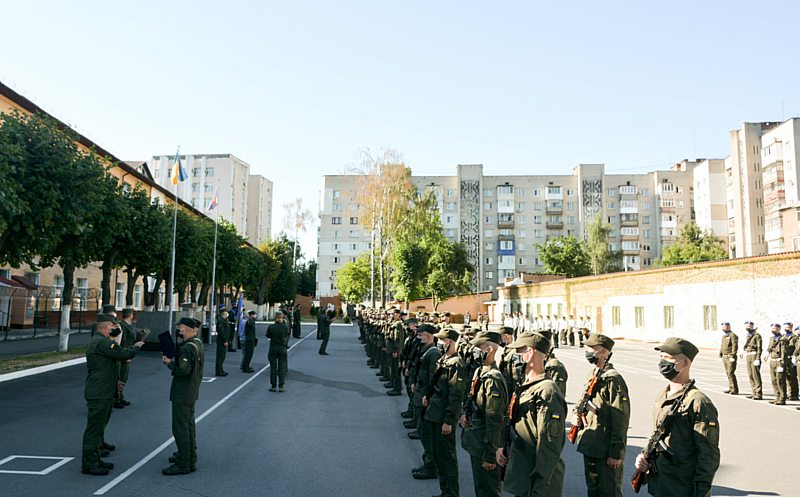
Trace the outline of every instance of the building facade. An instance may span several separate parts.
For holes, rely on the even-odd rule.
[[[247,237],[251,243],[257,244],[259,240],[250,237],[262,234],[271,234],[272,204],[272,182],[261,176],[249,174],[252,166],[231,154],[204,154],[202,155],[181,155],[181,160],[189,179],[178,185],[178,194],[180,198],[211,217],[217,215],[233,224],[240,235]],[[156,183],[174,192],[171,177],[174,155],[153,156],[147,163]],[[219,186],[219,206],[209,213],[208,208]],[[250,198],[250,180],[258,182],[259,187],[253,188],[254,198]],[[256,219],[249,220],[251,212]]]

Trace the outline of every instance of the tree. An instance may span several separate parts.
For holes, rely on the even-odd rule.
[[[586,243],[571,236],[560,236],[549,240],[543,244],[534,244],[534,247],[538,250],[539,258],[544,265],[545,273],[550,274],[563,274],[570,278],[584,276],[592,274],[592,270],[589,253]]]
[[[405,238],[397,241],[391,253],[390,261],[392,268],[392,279],[391,288],[396,298],[405,301],[407,306],[410,301],[414,301],[426,295],[425,281],[429,272],[429,248],[426,244],[424,239],[411,239]]]
[[[336,286],[339,292],[339,296],[344,302],[353,304],[362,302],[366,300],[370,294],[371,284],[373,279],[370,273],[371,263],[371,255],[367,252],[360,254],[354,261],[349,261],[336,271]]]
[[[604,215],[602,210],[596,214],[588,226],[588,237],[587,250],[590,258],[594,275],[620,271],[623,269],[623,254],[622,250],[612,251],[608,243],[608,236],[611,231],[611,227],[604,222]]]
[[[257,249],[248,247],[244,249],[247,269],[246,272],[246,279],[243,285],[246,297],[256,303],[257,307],[257,319],[263,319],[264,315],[264,309],[267,299],[268,292],[272,283],[279,274],[281,263],[275,256],[275,244],[268,240],[262,240]]]
[[[655,267],[664,267],[674,265],[727,259],[728,255],[721,240],[714,235],[713,230],[708,229],[702,230],[695,222],[686,225],[680,234],[678,241],[664,248],[661,259],[656,260]]]
[[[470,263],[466,247],[462,243],[452,244],[443,238],[432,245],[430,251],[430,272],[427,279],[427,286],[432,298],[435,311],[439,304],[451,297],[469,292],[471,288],[472,276],[475,270],[474,266]]]
[[[292,269],[293,259],[292,246],[285,233],[281,239],[270,241],[273,255],[280,264],[279,271],[268,292],[267,301],[271,304],[295,300],[297,287],[296,274]]]
[[[283,220],[283,227],[288,233],[293,235],[292,241],[295,242],[293,246],[294,250],[292,256],[292,269],[296,270],[296,262],[299,257],[297,243],[299,234],[306,232],[308,227],[315,219],[310,209],[303,209],[302,204],[302,198],[298,197],[293,203],[284,204],[284,208],[285,212]]]
[[[316,291],[316,277],[317,265],[316,261],[312,259],[306,263],[298,266],[296,273],[299,279],[298,286],[298,293],[303,296],[314,296]]]

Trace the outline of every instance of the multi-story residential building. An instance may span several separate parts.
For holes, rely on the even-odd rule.
[[[796,223],[796,209],[783,209],[787,206],[796,206],[800,197],[800,186],[798,182],[798,159],[800,159],[795,145],[800,137],[800,118],[792,118],[771,128],[761,136],[761,153],[765,238],[769,255],[794,250],[791,234],[787,244],[785,232],[793,230],[790,226],[785,229],[786,224]]]
[[[695,222],[702,229],[709,229],[724,243],[726,251],[728,250],[728,219],[725,159],[699,159],[693,169],[694,191],[694,200]]]
[[[247,224],[247,238],[252,244],[257,245],[263,240],[267,240],[271,238],[272,202],[273,196],[273,182],[259,175],[250,175],[248,183]]]
[[[444,234],[448,240],[465,244],[476,271],[474,286],[483,290],[492,290],[520,272],[537,272],[544,268],[535,246],[557,236],[587,237],[587,225],[601,212],[610,228],[609,243],[612,250],[624,250],[626,269],[648,268],[660,256],[663,246],[673,242],[684,225],[693,220],[693,171],[695,163],[685,161],[669,170],[643,174],[606,174],[602,164],[581,164],[574,168],[572,175],[512,176],[483,176],[483,165],[458,165],[455,176],[412,176],[413,183],[421,190],[433,190],[437,198]],[[357,180],[352,176],[324,176],[320,202],[317,297],[336,296],[335,270],[371,246],[370,229],[358,224],[358,207],[352,200]]]
[[[250,205],[248,187],[250,180],[258,175],[250,175],[251,166],[231,154],[205,154],[201,155],[181,155],[182,162],[189,179],[178,185],[178,197],[210,216],[218,215],[233,224],[240,235],[247,237],[251,243],[257,244],[259,240],[250,238],[251,234],[271,233],[272,185],[268,179],[266,186],[262,183],[256,191],[260,192],[265,186],[268,191],[253,199],[254,205]],[[175,155],[153,156],[148,165],[156,182],[171,191],[175,188],[171,181],[171,173]],[[266,222],[267,226],[251,225],[248,221],[248,211],[258,213],[259,222]],[[208,208],[218,186],[219,188],[219,207],[209,213]]]

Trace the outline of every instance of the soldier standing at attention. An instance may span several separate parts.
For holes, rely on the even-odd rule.
[[[224,363],[229,345],[233,338],[228,320],[227,321],[228,309],[222,308],[216,318],[217,338],[215,372],[216,376],[226,376],[229,374],[224,371]]]
[[[798,396],[797,358],[796,355],[799,349],[798,344],[800,340],[797,335],[792,333],[792,322],[785,322],[784,327],[785,337],[788,343],[787,348],[787,354],[790,359],[785,365],[789,400],[800,400]]]
[[[335,311],[330,311],[324,312],[323,310],[323,314],[319,321],[319,326],[320,334],[322,341],[320,348],[318,352],[321,355],[329,355],[326,350],[330,335],[330,326],[332,321],[335,317]]]
[[[455,429],[460,417],[463,398],[466,389],[465,364],[457,353],[455,342],[460,338],[458,332],[452,328],[444,328],[434,336],[439,339],[439,344],[444,354],[437,363],[438,372],[434,379],[434,394],[430,398],[426,395],[423,399],[423,405],[427,407],[424,420],[433,437],[433,459],[439,474],[439,481],[442,497],[457,497],[459,493],[459,484]]]
[[[592,333],[584,342],[586,358],[595,367],[590,371],[584,390],[584,395],[588,390],[589,384],[599,371],[604,370],[597,383],[591,400],[594,405],[585,416],[578,416],[577,409],[573,411],[572,424],[579,427],[577,450],[584,455],[584,468],[588,497],[622,497],[623,472],[630,415],[630,405],[627,386],[623,378],[608,360],[614,345],[614,340],[602,334]]]
[[[717,410],[709,398],[692,385],[688,389],[688,394],[669,424],[664,442],[675,454],[673,458],[659,457],[657,462],[658,472],[649,474],[647,482],[649,493],[656,497],[672,497],[681,496],[704,497],[711,496],[713,479],[720,462],[719,439],[719,422]],[[691,381],[690,367],[699,350],[692,344],[682,338],[672,337],[654,349],[660,351],[659,371],[669,382],[667,388],[658,393],[655,402],[654,422],[656,427],[673,405],[683,395],[684,385]],[[651,466],[643,454],[638,454],[635,465],[641,472],[648,472]]]
[[[416,436],[412,436],[413,432],[408,434],[409,438],[420,439],[423,446],[422,466],[412,469],[412,474],[415,479],[431,479],[438,478],[438,472],[433,457],[434,450],[433,446],[434,436],[428,423],[423,422],[421,415],[423,408],[423,400],[429,390],[436,373],[438,362],[442,355],[441,350],[435,345],[433,335],[438,332],[435,327],[426,323],[424,323],[417,328],[418,336],[421,342],[421,349],[413,379],[412,390],[414,394],[414,414],[417,426]]]
[[[197,332],[201,325],[199,321],[192,318],[184,317],[178,323],[179,335],[183,340],[179,350],[179,356],[174,360],[162,355],[162,361],[172,371],[172,383],[170,391],[170,400],[172,404],[172,431],[178,450],[170,459],[173,464],[161,472],[166,475],[188,474],[196,469],[197,454],[196,449],[195,406],[203,376],[204,352],[202,341],[196,337]]]
[[[469,310],[467,310],[464,316],[464,323],[465,325],[469,325],[471,321],[470,313]]]
[[[769,402],[770,404],[781,405],[786,405],[786,374],[785,365],[789,362],[788,345],[786,338],[782,336],[779,324],[775,323],[771,325],[772,336],[768,346],[767,353],[770,360],[770,366],[771,378],[775,399]],[[767,354],[762,358],[766,360]]]
[[[268,354],[268,358],[270,365],[270,375],[271,385],[270,392],[276,392],[276,384],[280,387],[280,392],[284,392],[285,377],[287,368],[286,364],[287,350],[289,339],[289,330],[288,326],[283,319],[283,314],[280,310],[275,312],[275,322],[268,327],[266,335],[270,340],[270,346]]]
[[[756,330],[752,321],[746,321],[745,324],[747,335],[743,349],[745,354],[749,380],[751,385],[752,394],[745,397],[755,400],[762,400],[762,381],[760,372],[762,349],[762,337]]]
[[[133,316],[135,311],[131,308],[127,308],[122,311],[123,318],[120,322],[121,338],[119,345],[123,348],[128,348],[133,347],[136,341],[134,333],[131,325]],[[124,387],[128,380],[131,359],[119,362],[119,380],[123,386],[118,392],[114,408],[123,408],[130,405],[129,401],[125,400],[124,395]]]
[[[489,317],[489,313],[487,310],[483,315],[483,320],[482,322],[484,331],[488,331],[489,327],[489,321],[490,321]]]
[[[738,336],[730,330],[730,323],[724,322],[722,326],[723,335],[719,354],[719,358],[723,363],[730,387],[722,393],[738,395],[738,383],[735,375],[738,350]]]
[[[87,403],[88,412],[87,423],[82,442],[82,474],[107,475],[114,463],[108,463],[99,458],[101,450],[112,450],[116,447],[104,442],[104,431],[110,417],[116,392],[119,388],[119,363],[133,358],[144,344],[139,341],[129,348],[121,348],[110,336],[119,334],[119,328],[115,326],[121,323],[111,314],[98,314],[96,332],[86,348],[86,362],[88,373],[85,383],[84,397]]]
[[[244,357],[242,365],[242,371],[245,373],[253,373],[254,369],[249,366],[252,359],[254,351],[256,330],[255,319],[256,312],[252,310],[248,312],[248,318],[244,325],[245,347]]]
[[[293,325],[292,332],[294,338],[301,338],[301,305],[299,304],[295,306],[293,314]]]
[[[505,476],[503,491],[513,495],[530,497],[561,496],[563,492],[565,467],[561,454],[566,441],[565,422],[567,407],[564,398],[556,384],[546,376],[544,360],[551,350],[551,343],[541,334],[522,334],[508,347],[516,350],[516,355],[525,365],[523,384],[519,388],[520,394],[517,418],[513,428],[517,438],[512,445],[508,457],[503,453],[504,448],[498,449],[496,455],[499,465],[508,466]]]
[[[496,332],[482,332],[469,343],[480,349],[483,362],[475,371],[470,390],[467,394],[469,412],[462,413],[461,425],[464,429],[461,440],[462,446],[470,455],[476,497],[494,496],[501,497],[501,483],[496,461],[496,452],[503,444],[504,414],[508,408],[509,397],[504,377],[495,364],[495,355],[500,346],[501,340],[500,334]]]
[[[400,363],[403,359],[402,354],[406,336],[405,328],[401,316],[401,309],[395,308],[393,312],[393,318],[394,320],[390,334],[392,346],[392,352],[390,358],[390,391],[386,393],[391,396],[399,396],[402,392],[402,379],[400,369]]]

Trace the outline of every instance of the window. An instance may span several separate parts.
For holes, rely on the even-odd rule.
[[[126,288],[126,284],[118,282],[116,283],[115,300],[115,305],[117,309],[122,309],[125,299]]]
[[[574,224],[575,222],[575,216],[567,216],[567,220],[568,224]]]
[[[213,183],[205,183],[204,187],[204,191],[207,192],[212,192],[213,190]]]
[[[140,284],[134,286],[133,301],[133,309],[142,309],[142,302],[143,286]]]
[[[704,330],[708,331],[716,329],[717,323],[717,318],[716,305],[703,305],[704,319]]]
[[[73,303],[73,310],[87,310],[88,282],[88,278],[76,278],[76,290],[77,297]]]
[[[340,217],[332,217],[332,224],[337,225],[343,224],[342,223],[342,218]]]
[[[524,202],[520,202],[519,204],[518,202],[518,209],[525,209],[526,205]]]
[[[451,229],[447,229],[449,230],[446,230],[446,236],[449,237],[454,237],[455,235],[455,230]]]
[[[664,306],[664,329],[674,329],[674,306]]]
[[[513,242],[511,241],[500,241],[499,244],[499,250],[513,250]]]
[[[560,223],[561,221],[561,217],[559,216],[549,216],[549,221],[547,222],[554,223]]]
[[[526,218],[525,220],[525,216],[518,216],[517,218],[517,222],[520,224],[525,224]]]
[[[612,325],[617,326],[619,326],[621,322],[620,317],[620,307],[618,306],[612,306]]]
[[[526,265],[526,258],[522,257],[520,257],[518,263],[520,265]]]
[[[674,184],[670,183],[664,183],[660,185],[661,187],[661,191],[664,192],[674,192]]]
[[[192,183],[192,192],[196,192],[195,193],[200,191],[200,184],[199,182],[196,182]]]
[[[498,264],[513,264],[514,262],[514,257],[512,256],[506,256],[500,255],[502,256],[498,256]]]
[[[574,196],[574,194],[575,194],[573,189],[568,189],[567,192],[567,196]]]
[[[445,222],[449,224],[453,222],[453,220],[454,216],[451,216],[449,215],[445,217]]]
[[[518,196],[525,196],[525,190],[523,189],[518,189],[517,192]]]
[[[616,221],[616,216],[608,216],[608,223],[610,224],[614,224]]]
[[[353,230],[349,232],[350,239],[351,238],[356,238],[360,237],[360,231],[356,230]]]
[[[485,230],[485,237],[493,237],[493,230]]]
[[[643,216],[642,219],[642,223],[645,224],[650,224],[650,216]]]
[[[341,204],[333,204],[332,209],[334,211],[342,211],[343,209],[343,205]]]
[[[331,279],[335,278],[335,271],[331,271],[330,277]]]
[[[192,171],[192,176],[195,177],[199,177],[200,175],[200,168],[193,168]]]
[[[487,242],[485,245],[485,250],[494,250],[494,243],[492,242]]]
[[[614,202],[610,202],[608,203],[607,204],[607,209],[611,210],[615,209],[615,204]]]
[[[61,305],[61,298],[64,286],[64,280],[63,276],[57,275],[54,276],[53,291],[54,289],[52,309],[56,310],[60,309]]]
[[[644,326],[644,307],[635,307],[635,327],[638,328],[643,328]]]
[[[607,196],[612,197],[610,196],[615,196],[615,189],[608,189],[607,192]]]
[[[547,187],[547,190],[548,194],[555,195],[559,195],[562,193],[561,188],[562,187]]]
[[[359,248],[359,244],[357,243],[351,243],[349,246],[350,250],[354,251],[358,251]]]
[[[522,238],[525,237],[526,237],[526,230],[518,230],[518,236]]]
[[[650,208],[650,203],[648,202],[645,202],[641,203],[641,209],[644,210],[649,210]]]
[[[683,187],[679,186],[677,186],[676,189],[676,193],[681,194],[683,193]]]
[[[575,230],[567,230],[567,236],[575,237]]]
[[[521,251],[525,251],[526,249],[526,244],[524,243],[519,243],[517,246],[517,250]]]
[[[490,197],[493,196],[493,191],[490,189],[486,189],[484,193],[484,194],[486,197]]]
[[[339,191],[333,191],[332,196],[332,198],[337,199],[341,197],[341,192]]]
[[[339,243],[335,243],[331,244],[332,251],[336,251],[340,250],[340,244]]]
[[[639,250],[639,242],[637,241],[624,241],[623,240],[622,245],[623,250]]]
[[[635,201],[625,200],[621,200],[620,203],[620,208],[629,208],[636,209],[639,202]]]
[[[214,177],[214,168],[212,167],[208,168],[206,168],[205,172],[205,176],[208,177]]]
[[[493,216],[486,216],[485,219],[485,223],[488,224],[492,224],[493,222]]]
[[[539,238],[543,237],[542,236],[542,230],[534,230],[534,237]]]
[[[609,237],[616,237],[616,230],[610,230],[608,236]]]
[[[339,231],[335,230],[331,232],[333,238],[336,238],[341,237],[341,231]]]
[[[492,279],[494,278],[494,274],[493,271],[486,271],[485,274],[485,279]]]
[[[513,186],[500,186],[502,187],[498,187],[498,194],[513,194]]]
[[[447,210],[454,210],[455,208],[455,203],[450,202],[452,203],[447,203]]]
[[[542,222],[542,216],[534,216],[534,224],[541,224]]]
[[[335,264],[339,264],[340,262],[340,257],[336,256],[334,257],[332,257],[332,263]]]
[[[650,258],[643,258],[642,261],[643,261],[643,265],[647,266],[651,266],[652,264],[652,259]]]
[[[641,193],[642,196],[649,196],[649,189],[643,189]]]
[[[454,190],[452,189],[448,189],[447,192],[447,196],[449,197],[453,197],[454,195]]]
[[[501,229],[499,233],[502,236],[512,236],[513,234],[513,230],[509,229]]]
[[[534,196],[541,196],[542,194],[542,190],[540,189],[534,189]]]
[[[651,250],[651,246],[648,242],[648,244],[640,244],[640,246],[641,250],[645,251],[649,251]]]
[[[358,218],[356,217],[350,217],[350,224],[353,225],[357,225],[358,223]]]
[[[684,207],[684,203],[681,199],[680,201],[679,199],[677,207],[679,208],[683,208]]]
[[[616,248],[617,244],[615,243],[609,243],[609,248],[612,252],[616,251]]]
[[[505,207],[503,208],[509,207],[513,208],[513,206],[514,202],[509,200],[502,200],[498,201],[498,207]]]
[[[637,192],[637,187],[635,186],[622,186],[618,189],[620,190],[620,194],[636,194]]]
[[[575,208],[575,204],[574,202],[570,202],[568,203],[567,204],[567,210],[574,210]]]
[[[493,263],[493,257],[485,257],[485,265],[492,265]]]
[[[623,228],[622,227],[621,232],[623,236],[638,236],[639,232],[638,228]]]
[[[158,179],[160,176],[160,169],[155,169],[154,172],[154,178]]]
[[[493,203],[489,202],[486,202],[485,205],[485,210],[491,210],[493,207]]]

